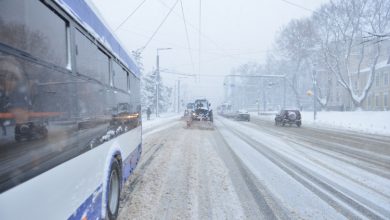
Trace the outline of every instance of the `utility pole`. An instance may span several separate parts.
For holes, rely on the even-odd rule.
[[[176,98],[177,90],[177,86],[175,83],[174,88],[174,92],[172,93],[176,95],[173,95],[173,107],[172,105],[173,109],[173,113],[174,112],[177,110],[175,109],[177,105],[177,96]]]
[[[317,84],[316,79],[316,70],[313,70],[313,109],[314,107],[313,111],[313,115],[314,121],[316,120],[317,110],[317,105],[316,107],[317,103],[316,105],[317,101],[316,99],[317,94],[316,89],[317,85],[315,84]]]
[[[284,76],[283,81],[283,109],[285,109],[286,105],[286,76]]]
[[[156,97],[156,117],[159,117],[159,92],[160,76],[159,59],[159,51],[162,50],[170,50],[173,48],[157,48],[156,65]]]
[[[263,77],[263,88],[262,86],[263,90],[262,88],[263,98],[263,111],[266,112],[266,87],[267,87],[266,82]]]
[[[178,90],[177,97],[178,95],[177,100],[178,100],[177,107],[177,112],[180,113],[180,80],[178,80],[178,85],[177,92]]]
[[[160,79],[159,62],[159,57],[158,50],[157,48],[156,64],[156,117],[159,117],[159,83]]]

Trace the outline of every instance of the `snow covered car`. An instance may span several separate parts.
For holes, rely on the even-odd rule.
[[[235,120],[242,121],[250,121],[250,114],[245,110],[241,110],[237,111],[235,116]]]
[[[276,126],[280,125],[283,126],[287,124],[291,125],[294,124],[298,126],[296,127],[300,127],[302,125],[301,118],[301,114],[299,110],[287,109],[282,109],[275,117],[275,124]]]
[[[194,102],[195,108],[192,114],[192,120],[203,121],[208,121],[213,122],[213,113],[211,107],[210,109],[211,104],[205,99],[199,99]]]

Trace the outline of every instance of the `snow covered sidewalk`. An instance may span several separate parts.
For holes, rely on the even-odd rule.
[[[327,112],[317,112],[317,118],[314,122],[313,116],[313,112],[302,112],[302,122],[303,126],[309,126],[321,128],[328,128],[354,131],[372,134],[386,135],[390,135],[390,111],[370,111],[348,112]],[[256,117],[270,121],[274,121],[275,113],[268,113],[264,115],[258,115],[252,112],[251,116],[256,118]]]
[[[147,137],[149,134],[157,132],[166,129],[171,126],[172,126],[180,121],[179,120],[182,116],[176,113],[165,113],[160,115],[160,117],[155,117],[155,115],[151,116],[151,119],[149,120],[146,119],[146,116],[142,118],[142,124],[143,138]]]

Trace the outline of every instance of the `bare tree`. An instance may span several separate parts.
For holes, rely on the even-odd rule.
[[[319,24],[325,26],[328,30],[322,37],[322,48],[324,52],[326,65],[333,74],[337,77],[338,83],[344,87],[348,92],[356,108],[360,109],[362,104],[373,84],[375,77],[378,61],[381,54],[381,41],[365,41],[364,37],[366,33],[384,34],[389,32],[389,18],[390,2],[385,0],[357,0],[353,1],[345,0],[335,0],[324,6],[314,15],[320,18],[316,19],[323,21]],[[369,72],[367,77],[363,76],[365,66],[369,66]],[[365,82],[361,90],[355,86],[363,81]]]
[[[287,75],[289,75],[289,84],[296,97],[296,105],[301,106],[302,93],[301,89],[299,85],[304,85],[310,82],[303,74],[310,66],[310,57],[312,53],[313,49],[316,45],[316,41],[317,37],[314,29],[312,21],[309,19],[302,19],[298,20],[293,20],[284,28],[283,28],[276,41],[277,47],[282,53],[285,58],[294,64],[294,68],[290,71],[286,72]]]

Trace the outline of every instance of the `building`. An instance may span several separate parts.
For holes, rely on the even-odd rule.
[[[363,102],[361,106],[363,110],[380,111],[388,111],[390,107],[390,41],[382,43],[382,52],[376,65],[375,76],[372,86],[369,91],[366,98]],[[328,75],[332,76],[329,80],[330,92],[327,107],[328,110],[345,110],[347,111],[355,109],[353,102],[350,95],[346,89],[338,82],[337,77],[333,74],[331,74],[327,71],[324,71],[318,75],[319,86],[323,89],[327,88]],[[375,44],[371,44],[371,48],[368,48],[368,54],[364,60],[360,63],[361,69],[359,72],[357,69],[360,61],[358,55],[355,59],[351,59],[350,66],[352,72],[354,72],[351,78],[352,86],[356,94],[360,95],[366,85],[369,76],[371,72],[372,58],[374,55],[374,48]]]

